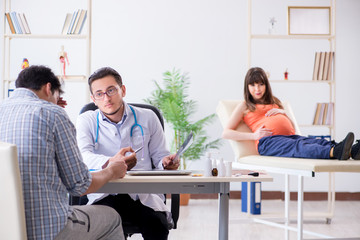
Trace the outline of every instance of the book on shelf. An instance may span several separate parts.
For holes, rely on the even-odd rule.
[[[10,16],[10,13],[5,13],[6,18],[9,25],[10,30],[12,34],[15,34],[16,33],[15,30],[13,23]]]
[[[320,59],[319,68],[318,79],[316,80],[322,80],[323,76],[324,67],[325,57],[325,52],[320,52]]]
[[[328,125],[332,125],[333,123],[333,115],[334,103],[330,102],[329,104],[328,102],[327,114],[325,119],[325,123],[323,124]]]
[[[316,52],[315,55],[314,65],[313,76],[313,80],[318,80],[319,65],[320,63],[320,52]]]
[[[322,125],[324,113],[325,111],[325,105],[326,105],[325,103],[321,103],[320,107],[320,111],[318,120],[316,124],[317,125]]]
[[[10,14],[12,22],[14,23],[15,30],[16,34],[22,34],[22,32],[19,24],[17,19],[17,15],[16,12],[11,12]]]
[[[67,13],[66,16],[62,31],[62,34],[67,34],[68,30],[69,27],[71,22],[72,16],[72,14],[71,13]]]
[[[80,27],[79,34],[81,34],[83,28],[85,23],[85,21],[87,17],[87,11],[86,9],[85,14]]]
[[[334,103],[330,103],[317,103],[317,105],[313,122],[313,125],[332,125],[333,123],[333,113]]]
[[[26,31],[27,34],[31,34],[31,29],[30,31],[29,25],[24,13],[22,15],[22,20],[23,20]]]
[[[6,18],[9,24],[10,29],[12,34],[31,34],[30,29],[24,13],[21,13],[12,12],[8,13],[5,13]]]
[[[24,35],[26,33],[24,25],[22,21],[20,13],[16,13],[16,16],[20,26],[21,30],[21,31]]]
[[[314,125],[316,125],[319,120],[320,113],[321,103],[317,103],[317,104],[314,117],[313,124]]]
[[[332,75],[333,63],[334,52],[316,52],[315,54],[314,67],[313,76],[313,80],[323,80],[327,81],[332,79]]]
[[[74,34],[80,34],[83,26],[86,19],[87,11],[82,9],[80,15],[80,16],[76,24],[76,25],[75,29]]]
[[[71,34],[74,34],[75,33],[76,25],[78,24],[81,13],[81,9],[78,9],[76,15],[76,19],[75,17],[74,23],[71,30]]]
[[[324,55],[325,60],[324,61],[324,65],[323,76],[321,80],[327,80],[328,73],[329,67],[329,56],[330,52],[325,52],[325,57]]]
[[[322,120],[320,124],[325,125],[326,125],[326,120],[328,113],[328,108],[329,104],[328,103],[324,103],[323,106],[324,106],[323,109],[323,115]]]
[[[329,52],[329,64],[328,69],[329,67],[327,77],[326,81],[327,80],[332,80],[332,72],[333,66],[334,52]]]
[[[73,15],[72,13],[72,16],[69,27],[67,31],[67,34],[71,34],[71,31],[73,27],[76,17],[77,13],[77,11],[74,11]]]
[[[81,9],[77,9],[72,15],[71,13],[67,13],[63,27],[62,32],[62,34],[80,34],[82,30],[83,26],[87,16],[87,10]]]

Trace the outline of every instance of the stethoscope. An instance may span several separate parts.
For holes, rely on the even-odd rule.
[[[131,147],[133,147],[132,145],[133,131],[135,127],[139,127],[141,131],[142,139],[142,149],[144,146],[144,134],[142,126],[137,122],[137,117],[134,110],[132,106],[129,105],[130,108],[133,114],[135,123],[131,126],[130,133],[130,139],[131,137],[130,143]],[[97,115],[96,133],[95,143],[94,146],[95,150],[98,150],[99,145],[98,141],[99,131],[99,126],[100,110]],[[144,151],[143,149],[141,160],[145,159],[144,158]]]

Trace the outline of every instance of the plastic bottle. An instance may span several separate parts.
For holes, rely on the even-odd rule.
[[[219,161],[218,165],[217,169],[218,167],[218,176],[221,177],[225,177],[225,165],[222,157]]]
[[[225,176],[227,177],[231,177],[232,175],[232,162],[227,161],[229,162],[224,162],[225,166]]]
[[[205,177],[209,177],[212,176],[212,165],[211,154],[210,152],[206,152],[205,164],[204,171],[204,175]]]

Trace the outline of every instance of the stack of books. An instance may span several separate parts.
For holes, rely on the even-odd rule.
[[[87,14],[87,10],[81,9],[76,10],[73,14],[69,13],[67,13],[63,27],[62,32],[62,34],[81,34],[86,18]]]
[[[5,13],[6,18],[10,28],[11,33],[14,34],[30,34],[31,32],[26,18],[24,13],[8,12],[9,13]]]
[[[317,103],[317,105],[313,122],[313,125],[332,125],[333,123],[333,113],[334,103]]]
[[[334,52],[316,52],[315,55],[314,67],[313,76],[313,80],[331,80],[332,78],[333,61],[334,57]]]

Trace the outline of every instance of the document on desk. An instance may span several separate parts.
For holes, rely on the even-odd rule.
[[[189,175],[193,172],[190,170],[152,170],[148,171],[142,170],[133,170],[131,171],[127,171],[128,176],[129,175],[136,176],[153,176],[170,175]]]

